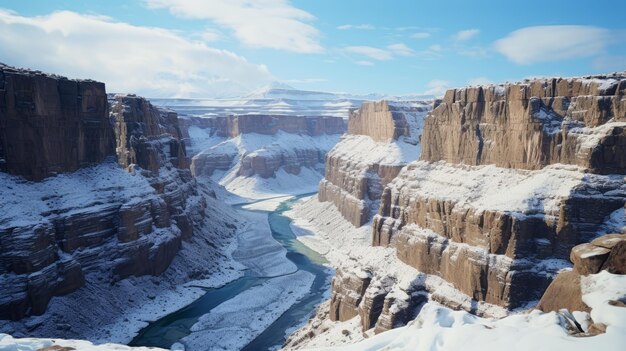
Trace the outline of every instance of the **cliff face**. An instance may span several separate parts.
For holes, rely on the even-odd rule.
[[[281,187],[281,183],[294,183],[294,177],[306,178],[306,182],[317,182],[321,176],[324,158],[329,149],[336,144],[339,135],[345,131],[345,121],[339,117],[270,116],[266,115],[243,115],[237,116],[210,118],[185,118],[187,127],[183,134],[188,136],[190,147],[198,152],[192,159],[191,170],[195,176],[211,177],[231,191],[237,192],[248,179],[261,179],[256,182],[270,185],[261,185],[252,191],[264,192],[263,186],[271,186],[272,181],[277,182],[276,187]],[[283,184],[282,191],[286,191],[287,184]],[[253,187],[249,184],[244,187]]]
[[[428,105],[421,103],[391,103],[382,101],[364,103],[360,109],[349,114],[348,132],[326,157],[325,177],[320,183],[318,197],[320,201],[330,201],[334,203],[345,218],[356,226],[360,226],[368,222],[371,217],[371,212],[375,210],[383,189],[398,173],[402,167],[419,156],[419,141],[424,117],[429,109]]]
[[[99,82],[70,80],[66,78],[47,75],[39,72],[20,70],[0,65],[0,170],[32,180],[39,180],[58,173],[74,171],[84,166],[101,162],[112,153],[114,136],[107,113],[108,109],[104,84]]]
[[[425,121],[421,160],[410,164],[384,189],[379,213],[374,220],[373,245],[395,246],[399,259],[425,273],[440,276],[477,301],[483,301],[509,308],[514,308],[539,298],[560,266],[550,265],[556,259],[567,259],[572,246],[589,240],[607,229],[607,220],[622,215],[626,196],[623,155],[626,148],[623,96],[626,86],[626,78],[617,76],[590,79],[540,80],[519,84],[451,90]]]
[[[186,165],[186,156],[175,114],[157,110],[144,99],[131,96],[116,96],[111,102],[111,117],[107,113],[108,109],[103,83],[72,81],[63,78],[3,68],[4,80],[4,106],[0,107],[1,132],[6,171],[17,176],[0,173],[3,185],[0,221],[0,278],[3,287],[0,291],[0,319],[18,319],[29,314],[42,314],[52,296],[68,294],[84,285],[88,274],[94,273],[102,280],[116,281],[132,275],[160,274],[167,268],[181,246],[181,241],[192,237],[194,221],[202,220],[206,202],[197,189],[189,170],[179,169]],[[106,157],[115,157],[114,140],[117,140],[118,163],[131,172],[126,172],[112,160],[102,161]],[[56,172],[65,172],[54,177],[44,178]],[[90,167],[71,172],[92,162]],[[23,178],[42,181],[29,182]]]
[[[564,79],[543,79],[503,86],[473,87],[448,91],[425,124],[424,128],[422,160],[432,161],[443,160],[453,163],[462,163],[470,165],[493,164],[499,167],[523,169],[540,169],[550,164],[560,163],[577,165],[596,173],[624,173],[626,169],[626,156],[622,151],[626,145],[626,100],[622,99],[626,91],[626,80],[622,73],[610,76]]]

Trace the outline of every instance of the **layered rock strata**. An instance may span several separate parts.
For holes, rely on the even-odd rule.
[[[187,164],[185,152],[175,114],[154,108],[146,100],[133,96],[117,96],[112,100],[109,117],[104,84],[90,81],[70,81],[65,78],[3,68],[5,103],[1,108],[3,156],[7,172],[14,174],[0,173],[3,185],[0,221],[0,279],[4,288],[0,290],[0,319],[18,319],[30,314],[43,314],[51,297],[69,293],[84,285],[88,274],[113,282],[133,275],[160,274],[167,268],[181,246],[181,241],[192,237],[194,222],[203,219],[206,201],[198,191],[189,170],[182,169]],[[119,164],[131,172],[125,172],[115,161],[115,139]],[[96,163],[87,168],[75,170],[91,163]],[[26,150],[33,154],[24,158]],[[30,182],[25,179],[42,180],[38,182]],[[43,179],[58,172],[66,172]]]
[[[590,307],[583,302],[582,296],[581,279],[585,276],[596,274],[603,270],[613,274],[626,274],[626,234],[609,234],[597,238],[590,242],[578,245],[572,249],[570,259],[573,264],[573,270],[560,273],[552,282],[543,295],[536,308],[545,312],[558,311],[564,308],[571,312],[578,311],[590,312]],[[623,306],[626,301],[622,301]]]
[[[318,197],[320,201],[330,201],[334,203],[345,218],[358,227],[368,222],[375,211],[383,189],[398,173],[402,167],[419,156],[419,142],[423,120],[430,107],[424,103],[403,103],[380,101],[364,103],[360,109],[351,112],[348,123],[348,132],[326,157],[325,177],[320,183]]]
[[[233,138],[243,134],[254,133],[268,135],[273,135],[281,131],[293,134],[303,134],[313,136],[327,134],[338,134],[343,133],[346,129],[346,125],[344,119],[340,117],[320,116],[305,116],[271,115],[247,114],[245,115],[237,115],[206,118],[186,116],[183,123],[185,127],[196,126],[205,129],[210,129],[211,133],[219,137],[228,137]]]
[[[189,124],[188,133],[194,128],[204,129],[207,140],[213,138],[215,144],[209,145],[193,157],[191,168],[195,176],[212,176],[215,171],[228,171],[235,168],[235,177],[252,177],[257,175],[263,178],[274,178],[280,170],[293,175],[299,175],[303,167],[318,171],[323,168],[324,157],[329,149],[335,144],[339,134],[345,131],[345,121],[339,117],[272,116],[268,115],[243,115],[241,116],[219,117],[207,119],[187,118]]]
[[[440,276],[476,301],[484,301],[511,309],[538,299],[562,264],[574,245],[592,240],[598,233],[606,232],[611,218],[623,212],[626,195],[624,162],[626,117],[622,97],[626,88],[626,79],[622,74],[580,79],[543,79],[517,84],[450,90],[427,118],[424,127],[421,161],[409,164],[384,190],[379,213],[374,220],[373,245],[395,246],[399,259],[425,273]]]
[[[595,173],[626,173],[626,155],[622,152],[626,146],[626,101],[623,97],[626,93],[626,75],[622,73],[605,76],[563,79],[559,78],[526,81],[522,83],[448,90],[424,125],[422,160],[433,161],[443,160],[453,163],[462,163],[470,165],[494,164],[500,167],[523,169],[540,169],[550,164],[560,163],[577,165]]]
[[[94,81],[72,80],[35,71],[22,70],[0,65],[0,170],[14,175],[18,175],[30,180],[38,180],[60,173],[74,171],[84,166],[101,162],[114,151],[114,134],[109,122],[107,99],[104,83]]]

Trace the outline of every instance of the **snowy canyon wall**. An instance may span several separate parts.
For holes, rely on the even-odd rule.
[[[319,200],[333,202],[344,217],[356,226],[361,226],[369,221],[384,188],[398,173],[402,167],[419,156],[419,141],[424,117],[430,108],[429,104],[418,102],[410,103],[380,101],[363,103],[360,109],[351,112],[348,123],[348,132],[330,152],[326,158],[325,177],[320,183],[318,196]]]
[[[102,161],[113,152],[114,133],[109,125],[107,97],[103,83],[92,81],[79,81],[48,75],[38,72],[20,70],[0,64],[0,110],[2,114],[0,120],[0,170],[32,180],[40,180],[48,176],[64,172],[74,171],[86,165],[97,163]]]
[[[607,249],[587,248],[592,254],[575,254],[572,248],[606,233],[624,233],[626,193],[625,177],[626,129],[626,74],[566,79],[539,79],[520,83],[449,90],[417,128],[413,129],[391,110],[391,103],[366,103],[350,117],[348,132],[327,156],[326,175],[320,184],[319,202],[331,201],[341,215],[356,227],[367,223],[369,214],[376,210],[371,227],[371,253],[339,265],[326,311],[314,324],[325,318],[346,323],[359,316],[361,330],[378,333],[404,324],[416,316],[423,301],[433,300],[454,309],[462,309],[477,315],[501,316],[511,310],[535,306],[559,271],[584,257],[603,256],[594,263],[595,274],[609,254]],[[547,310],[577,305],[564,299],[563,278],[559,278],[541,306]],[[367,256],[384,255],[392,249],[400,274],[387,266],[392,259],[378,265]],[[406,274],[405,264],[415,269],[412,281],[406,285]],[[327,205],[308,203],[303,208],[318,208],[329,212]],[[294,345],[309,337],[298,333],[290,340]],[[393,171],[381,172],[381,166],[389,164],[396,159]],[[393,149],[405,158],[384,158],[376,154],[393,155]],[[332,235],[332,230],[314,220],[316,227]],[[406,147],[415,141],[419,141],[417,151]],[[406,132],[423,128],[418,134]]]
[[[373,244],[396,247],[398,258],[422,272],[439,276],[476,301],[483,301],[508,308],[520,307],[539,298],[561,265],[554,262],[567,259],[573,245],[592,240],[599,233],[615,230],[608,225],[616,215],[622,222],[626,191],[624,184],[626,140],[626,113],[623,96],[626,92],[626,76],[617,75],[574,79],[540,79],[518,84],[449,90],[427,119],[424,128],[421,160],[410,164],[384,189],[379,213],[374,220]]]
[[[325,156],[346,129],[346,122],[340,117],[276,115],[250,115],[207,118],[185,117],[186,128],[182,131],[187,134],[189,147],[196,151],[191,163],[191,169],[194,175],[200,177],[209,177],[223,185],[230,191],[237,193],[243,186],[252,189],[245,195],[250,196],[265,192],[271,188],[278,192],[287,191],[298,192],[297,183],[306,183],[300,192],[313,190],[309,183],[318,183],[323,171]]]
[[[112,283],[133,275],[160,274],[167,268],[181,246],[181,241],[191,238],[196,224],[203,220],[206,202],[190,173],[176,114],[158,109],[142,98],[131,96],[113,96],[109,107],[103,83],[73,80],[37,72],[18,70],[2,66],[0,73],[0,145],[2,164],[1,181],[3,185],[0,224],[0,319],[18,319],[31,314],[43,314],[52,296],[65,295],[88,283],[90,273]]]

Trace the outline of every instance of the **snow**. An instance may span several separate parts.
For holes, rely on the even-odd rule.
[[[33,225],[46,221],[45,215],[60,210],[73,210],[80,211],[88,207],[95,209],[113,202],[124,202],[134,198],[148,198],[155,196],[155,192],[144,176],[129,174],[112,161],[95,166],[81,169],[72,173],[65,173],[36,182],[25,181],[23,178],[0,172],[0,182],[4,187],[0,194],[0,224],[4,227],[13,227]]]
[[[99,345],[95,345],[88,341],[74,340],[48,339],[24,338],[21,339],[12,337],[6,334],[0,334],[0,351],[37,351],[43,348],[56,346],[59,347],[67,347],[73,350],[82,351],[141,351],[154,350],[152,351],[165,350],[159,348],[137,347],[131,347],[123,345],[108,343]]]
[[[595,148],[600,142],[602,138],[609,134],[610,131],[614,128],[626,128],[626,122],[609,122],[604,124],[597,127],[579,127],[571,128],[568,133],[576,136],[580,142],[581,147],[589,149]]]
[[[426,350],[430,351],[461,350],[493,351],[510,350],[554,350],[583,351],[592,349],[601,350],[621,350],[626,343],[626,308],[610,305],[608,301],[623,298],[626,294],[626,276],[612,274],[604,271],[597,274],[582,277],[581,286],[583,293],[583,301],[592,308],[591,315],[595,323],[603,323],[607,325],[606,333],[591,337],[577,337],[568,334],[566,317],[567,313],[561,314],[554,312],[546,313],[536,310],[529,313],[514,315],[501,319],[480,318],[463,311],[455,311],[432,302],[427,303],[422,309],[417,319],[406,326],[382,333],[366,340],[352,345],[318,349],[341,351],[371,351],[378,350],[395,351],[408,350],[415,351]],[[585,317],[579,314],[581,320]]]
[[[205,216],[213,219],[196,228],[195,233],[190,242],[183,242],[182,248],[166,271],[158,277],[149,276],[131,277],[112,284],[107,267],[94,266],[86,275],[86,284],[70,294],[52,298],[44,315],[27,317],[19,321],[0,323],[0,332],[10,334],[16,337],[28,336],[59,337],[87,339],[95,343],[110,342],[127,343],[146,325],[189,304],[204,294],[204,288],[219,287],[242,276],[245,266],[233,261],[232,254],[236,247],[235,235],[236,227],[243,227],[245,220],[235,214],[233,209],[209,195],[212,185],[198,185],[199,197],[190,197],[187,201],[207,201]],[[3,226],[18,223],[38,223],[46,219],[42,214],[61,210],[65,211],[96,210],[101,203],[132,202],[139,197],[144,199],[157,195],[144,177],[127,173],[114,162],[110,162],[54,177],[35,183],[0,173],[0,180],[6,187],[1,193],[0,218]],[[151,234],[151,240],[157,239],[159,235],[167,235],[168,227]],[[197,276],[193,279],[189,276],[195,272]],[[60,255],[69,255],[59,250]]]
[[[394,248],[371,246],[371,222],[363,226],[357,228],[343,218],[335,206],[330,202],[319,202],[316,196],[300,199],[285,215],[293,219],[291,226],[299,241],[324,256],[333,267],[363,276],[373,276],[372,284],[381,280],[389,280],[393,282],[392,293],[399,297],[417,282],[423,285],[434,294],[443,295],[467,309],[474,303],[471,299],[437,276],[426,276],[398,259]],[[319,323],[323,324],[326,331],[304,341],[303,347],[308,348],[323,347],[361,339],[354,336],[362,334],[360,322],[352,320],[344,322],[332,322],[325,320],[314,320],[297,333],[299,335],[318,330],[320,326],[314,327]],[[507,311],[500,307],[479,301],[475,309],[480,313],[500,317],[507,315]],[[349,331],[349,339],[342,331]]]
[[[419,158],[420,150],[419,146],[414,145],[400,141],[390,142],[376,142],[371,137],[364,135],[351,135],[345,134],[336,146],[330,152],[333,156],[343,158],[362,165],[370,165],[374,164],[389,165],[402,165]],[[366,168],[354,166],[355,169],[363,170]]]
[[[424,161],[417,161],[408,165],[389,186],[396,191],[404,191],[423,197],[436,197],[442,200],[450,200],[456,202],[455,206],[475,208],[477,211],[486,210],[517,212],[524,214],[547,213],[556,213],[563,198],[568,197],[578,189],[585,188],[614,190],[612,196],[626,196],[626,188],[623,175],[599,175],[582,173],[578,167],[558,164],[548,166],[540,170],[533,171],[501,168],[492,165],[481,166],[454,165],[444,162],[431,163]]]
[[[296,302],[309,292],[312,283],[315,275],[305,271],[299,271],[294,273],[270,279],[261,285],[250,288],[238,295],[214,308],[210,313],[203,315],[192,328],[192,333],[181,340],[188,350],[200,350],[210,344],[213,350],[234,350],[242,348],[260,334],[279,317]]]
[[[581,276],[581,289],[583,302],[592,308],[591,317],[595,323],[602,323],[608,326],[607,333],[620,333],[626,337],[626,308],[608,304],[612,300],[620,300],[624,301],[626,297],[626,275],[612,274],[606,271],[601,271],[600,274]]]
[[[253,133],[244,134],[228,139],[201,152],[201,154],[223,154],[232,155],[234,159],[231,168],[226,171],[214,171],[211,179],[223,186],[230,192],[242,198],[253,199],[267,199],[279,196],[298,195],[317,191],[317,186],[322,177],[323,162],[312,168],[302,166],[299,174],[288,173],[282,167],[276,172],[274,177],[264,178],[258,175],[248,177],[239,175],[241,164],[241,159],[246,156],[261,155],[280,159],[286,155],[296,158],[295,150],[317,150],[324,153],[331,149],[341,137],[337,134],[331,135],[326,134],[315,136],[288,133],[280,131],[273,135],[268,135]]]

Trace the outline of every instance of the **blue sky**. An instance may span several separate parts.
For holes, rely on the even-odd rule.
[[[275,0],[210,0],[6,1],[0,2],[0,61],[12,65],[41,69],[79,78],[92,78],[105,81],[109,90],[133,92],[150,96],[219,96],[239,94],[277,80],[302,89],[360,93],[377,92],[391,94],[424,93],[440,94],[445,88],[471,84],[519,80],[530,76],[570,76],[626,70],[626,26],[623,19],[626,8],[625,1],[469,1]]]

